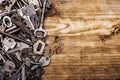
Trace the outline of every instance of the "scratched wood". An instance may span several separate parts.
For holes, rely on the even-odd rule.
[[[47,67],[45,67],[45,73],[42,77],[43,80],[120,80],[120,34],[114,35],[107,39],[104,43],[100,40],[99,35],[110,35],[113,30],[113,25],[118,24],[119,24],[120,20],[119,18],[120,16],[119,11],[120,13],[120,0],[50,0],[50,1],[54,6],[57,12],[54,16],[48,17],[46,18],[45,23],[45,28],[47,31],[48,35],[47,39],[47,43],[52,47],[55,53],[54,54],[51,59],[51,64]]]

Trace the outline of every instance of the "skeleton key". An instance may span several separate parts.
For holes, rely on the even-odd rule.
[[[46,33],[47,34],[45,30],[43,29],[43,25],[44,17],[46,6],[47,0],[44,0],[44,2],[41,15],[40,24],[39,28],[37,29],[35,29],[34,34],[36,37],[43,37],[41,38],[46,37]],[[43,35],[39,35],[38,33],[39,32]]]
[[[5,33],[1,31],[0,30],[0,34],[1,34],[14,39],[20,41],[29,45],[33,46],[33,43],[25,40],[23,39],[21,39],[12,35]]]

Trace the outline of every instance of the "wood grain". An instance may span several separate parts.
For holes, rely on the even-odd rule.
[[[55,9],[56,13],[54,16],[48,17],[45,20],[45,28],[48,34],[47,41],[48,45],[54,50],[54,54],[51,58],[51,63],[49,66],[45,67],[45,73],[42,77],[42,80],[120,80],[120,34],[114,35],[109,38],[103,43],[100,38],[99,35],[110,35],[113,30],[113,25],[118,24],[120,23],[120,0],[48,0],[51,2]]]
[[[120,44],[120,34],[114,35],[109,38],[103,43],[100,38],[99,35],[110,35],[113,30],[113,25],[118,24],[119,24],[120,20],[120,18],[119,20],[120,14],[119,15],[120,10],[119,6],[120,2],[119,0],[50,0],[51,2],[55,7],[57,11],[57,15],[55,15],[51,17],[47,17],[45,21],[45,28],[47,31],[48,35],[47,39],[47,43],[52,47],[55,52],[56,53],[52,56],[51,63],[48,67],[45,68],[46,72],[45,73],[42,77],[43,80],[119,80],[120,78],[120,48],[119,50]]]

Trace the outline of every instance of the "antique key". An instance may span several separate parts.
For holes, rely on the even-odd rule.
[[[43,25],[44,17],[46,6],[47,0],[44,0],[44,2],[41,15],[40,24],[39,28],[37,29],[35,29],[34,34],[36,37],[43,37],[41,38],[46,37],[46,33],[47,34],[45,30],[43,29]],[[41,32],[42,35],[39,35],[38,32]]]
[[[35,54],[42,54],[43,52],[45,47],[45,43],[43,41],[39,40],[33,45],[34,53]]]

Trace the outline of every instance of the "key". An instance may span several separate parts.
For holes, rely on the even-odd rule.
[[[8,51],[8,49],[13,49],[16,45],[16,43],[14,39],[6,37],[3,41],[3,49],[6,51]]]
[[[27,44],[21,42],[19,47],[17,47],[11,50],[7,51],[8,55],[10,53],[14,53],[18,51],[22,51],[24,48],[28,48],[31,47]]]
[[[40,65],[44,67],[45,66],[49,65],[50,61],[50,58],[45,57],[43,56],[39,61],[40,64],[42,64]]]
[[[31,46],[33,46],[33,43],[25,40],[23,39],[18,38],[14,36],[0,31],[0,35],[1,34],[14,39],[21,42],[25,43]]]
[[[23,62],[19,60],[12,54],[8,54],[11,58],[12,60],[12,62],[13,60],[16,65],[16,67],[19,67],[23,64],[24,66],[25,62],[24,65]],[[28,72],[32,73],[32,70],[30,69],[31,68],[26,65],[25,66],[27,71],[30,71]],[[18,73],[20,71],[18,70],[16,73]]]
[[[11,75],[11,76],[6,78],[5,76],[6,80],[21,80],[21,76],[23,76],[22,71],[20,70],[24,70],[21,68],[23,68],[25,64],[23,63],[18,69],[18,70]],[[23,79],[22,78],[22,80],[23,80]]]
[[[39,40],[33,45],[33,48],[34,54],[42,54],[45,47],[45,43],[43,41]]]
[[[36,37],[42,37],[42,38],[46,37],[46,33],[47,35],[46,31],[41,27],[43,27],[43,23],[44,17],[46,6],[47,0],[44,0],[44,2],[41,15],[40,24],[39,28],[37,29],[35,29],[34,34]],[[43,35],[39,35],[38,32],[42,34]]]
[[[48,46],[46,46],[43,53],[44,56],[50,58],[53,54],[54,53],[52,49]]]
[[[33,4],[28,5],[27,7],[23,7],[20,11],[19,9],[19,13],[21,16],[22,17],[26,20],[26,26],[30,28],[32,30],[34,30],[37,22],[38,22],[38,17],[35,9]],[[21,11],[22,11],[22,12],[21,13]]]
[[[40,64],[36,64],[38,65],[33,65],[31,68],[36,77],[38,76],[39,78],[40,76],[41,75],[45,72],[43,68]],[[33,80],[34,80],[34,79],[33,78]]]
[[[10,73],[14,71],[15,70],[15,66],[14,62],[10,61],[6,61],[4,67],[5,71],[6,71]]]
[[[24,33],[31,34],[30,30],[27,28],[23,22],[22,18],[18,15],[17,14],[13,14],[15,15],[12,15],[11,19],[12,23],[19,27]]]
[[[31,29],[32,30],[36,29],[35,28],[31,20],[30,21],[30,16],[26,16],[26,20],[28,21],[30,26],[29,26]]]

